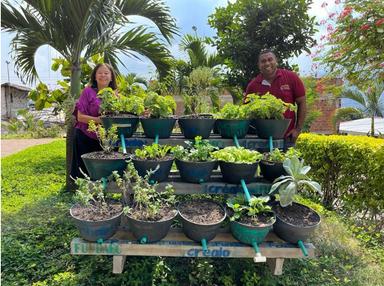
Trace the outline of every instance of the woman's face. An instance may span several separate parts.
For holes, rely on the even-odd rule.
[[[104,65],[102,65],[97,69],[95,77],[97,84],[99,90],[103,88],[108,87],[112,79],[112,75],[110,70]]]

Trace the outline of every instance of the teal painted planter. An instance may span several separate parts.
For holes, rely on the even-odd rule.
[[[187,182],[194,183],[202,183],[208,181],[211,175],[212,171],[216,165],[217,161],[198,162],[194,162],[184,161],[176,159],[176,161],[175,159],[176,165],[180,172],[180,176],[182,180]]]
[[[216,120],[212,118],[179,118],[178,121],[181,131],[186,139],[193,139],[197,136],[201,136],[204,139],[209,138],[211,131],[212,130]]]
[[[170,156],[168,160],[144,160],[138,159],[135,157],[133,157],[132,161],[136,170],[137,170],[139,175],[143,178],[147,173],[147,171],[151,170],[155,170],[159,164],[159,169],[153,174],[151,175],[149,179],[150,181],[161,182],[167,180],[173,163],[174,158]]]
[[[250,123],[251,129],[255,129],[254,133],[255,132],[259,138],[268,139],[270,136],[274,139],[280,139],[284,138],[285,133],[289,125],[291,120],[289,119],[276,120],[272,119],[252,119]]]
[[[130,157],[128,155],[124,158],[105,158],[107,159],[101,158],[90,158],[88,154],[97,153],[101,151],[96,151],[98,152],[93,152],[81,155],[81,157],[83,160],[90,177],[93,180],[98,180],[102,178],[106,178],[111,175],[113,171],[118,171],[119,174],[122,175],[127,166],[126,160]],[[119,153],[115,152],[111,154],[121,154]]]
[[[112,218],[100,221],[87,221],[76,218],[72,213],[72,207],[70,210],[70,214],[75,224],[79,231],[82,238],[88,241],[94,242],[100,239],[104,240],[109,238],[115,234],[120,224],[121,220],[122,212]]]
[[[157,134],[158,135],[160,139],[165,138],[169,138],[171,135],[174,126],[176,122],[176,119],[172,118],[141,118],[140,121],[144,130],[145,136],[149,138],[155,138]]]
[[[137,130],[139,119],[138,117],[116,117],[118,116],[110,117],[103,116],[100,118],[105,129],[109,129],[113,124],[117,125],[117,129],[119,137],[122,133],[126,139],[127,138],[132,137],[133,133]]]
[[[222,138],[228,138],[233,139],[235,135],[236,135],[238,139],[243,138],[245,137],[248,131],[249,125],[250,120],[236,120],[218,119],[217,122],[217,127],[220,134]]]
[[[252,245],[253,242],[260,243],[264,240],[267,235],[272,228],[274,223],[275,223],[276,219],[273,213],[272,213],[274,218],[272,222],[268,224],[265,224],[257,226],[244,224],[236,221],[231,221],[230,224],[231,232],[234,237],[238,240],[243,243]]]

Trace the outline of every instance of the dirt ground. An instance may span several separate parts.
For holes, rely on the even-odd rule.
[[[47,138],[43,138],[45,139],[1,139],[1,157],[3,157],[16,153],[25,149],[29,147],[42,144],[47,144],[57,139]]]

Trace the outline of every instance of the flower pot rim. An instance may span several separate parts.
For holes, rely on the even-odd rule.
[[[169,155],[165,157],[162,158],[170,157],[169,158],[168,160],[162,160],[158,159],[160,160],[152,159],[142,159],[135,156],[137,155],[132,155],[131,157],[132,161],[148,162],[152,162],[154,163],[159,162],[157,163],[163,162],[167,162],[175,160],[175,157],[173,155]]]
[[[213,116],[213,114],[191,114],[189,115],[182,115],[178,117],[178,120],[216,120]],[[189,117],[193,115],[196,116],[211,116],[213,117],[209,118],[191,117]]]
[[[250,119],[223,119],[219,118],[215,120],[229,121],[250,121]]]
[[[268,118],[270,119],[264,118],[250,118],[250,120],[259,120],[274,121],[290,121],[291,119],[284,118],[282,119],[272,119]]]
[[[220,163],[221,162],[229,164],[240,165],[254,165],[259,164],[260,160],[259,160],[255,162],[250,163],[244,162],[238,163],[240,162],[230,162],[221,160],[217,161]]]
[[[179,213],[179,211],[177,207],[176,207],[172,210],[175,211],[175,215],[172,217],[166,220],[158,221],[154,221],[142,220],[134,218],[127,214],[122,214],[125,216],[133,220],[140,222],[144,222],[150,224],[155,224],[169,221],[174,219]]]
[[[127,160],[131,158],[131,154],[125,154],[121,152],[114,151],[113,150],[111,154],[118,154],[125,155],[125,158],[97,158],[99,159],[93,158],[88,158],[89,154],[100,153],[109,154],[102,151],[96,151],[87,153],[81,155],[81,158],[84,158],[92,160],[94,159],[95,160]]]
[[[77,220],[85,222],[107,222],[115,219],[123,214],[123,206],[120,202],[120,204],[122,207],[122,208],[121,212],[114,216],[110,218],[101,220],[95,220],[97,221],[91,220],[84,220],[77,217],[73,215],[72,210],[73,208],[78,206],[78,204],[75,204],[70,207],[70,213],[71,217]]]
[[[105,114],[100,116],[101,119],[106,118],[116,118],[133,119],[137,119],[140,117],[136,114],[132,113],[120,113],[118,114]],[[132,117],[127,117],[123,115],[132,115]]]
[[[213,200],[209,199],[195,199],[186,201],[183,202],[179,202],[177,206],[178,214],[185,220],[192,224],[198,225],[211,226],[217,225],[221,223],[226,219],[227,215],[224,207],[219,203]],[[220,221],[208,224],[200,224],[192,221],[183,216],[182,213],[179,208],[180,208],[180,206],[186,203],[196,202],[200,202],[198,201],[206,201],[214,203],[217,205],[222,209],[224,213],[223,217]]]
[[[142,120],[177,120],[177,116],[173,115],[172,116],[166,117],[149,117],[139,116],[139,119]]]
[[[309,228],[308,229],[316,227],[321,223],[321,217],[319,213],[313,209],[308,206],[305,205],[300,203],[294,202],[292,203],[295,204],[306,207],[307,208],[314,212],[318,218],[318,222],[315,224],[308,226],[300,226],[290,223],[283,219],[279,217],[277,213],[275,214],[277,220],[277,218],[286,224],[294,228],[305,229]],[[279,204],[278,200],[277,203]],[[280,207],[283,208],[284,210],[284,207]]]
[[[177,161],[185,163],[203,164],[212,163],[216,163],[217,161],[218,160],[204,161],[192,161],[182,160],[175,158],[175,161]]]

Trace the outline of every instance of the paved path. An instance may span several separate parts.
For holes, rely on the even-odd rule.
[[[41,139],[2,139],[1,142],[1,157],[4,157],[18,152],[29,147],[36,145],[44,144],[49,143],[55,140],[57,140],[53,138],[45,138]]]

